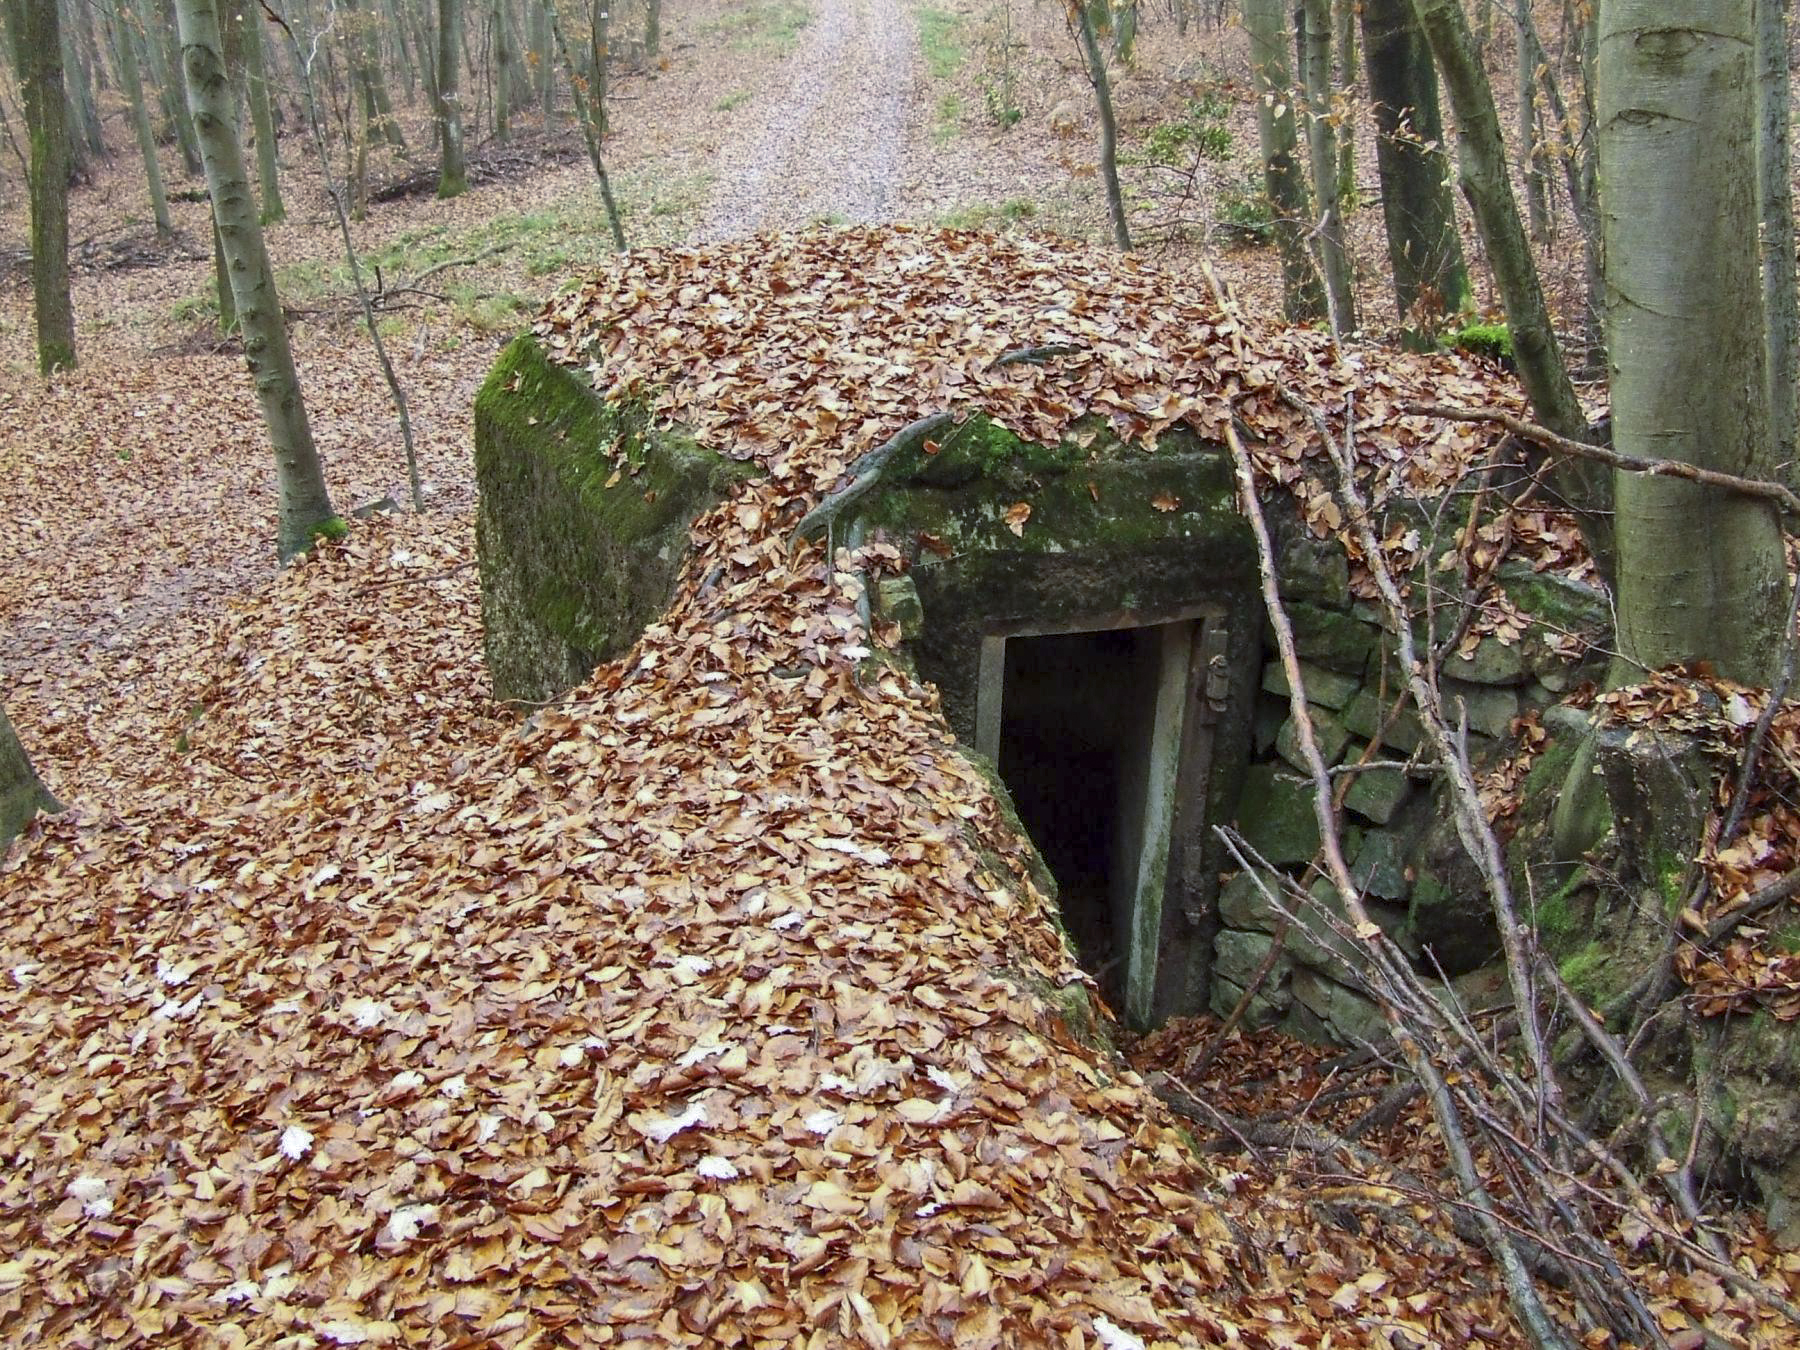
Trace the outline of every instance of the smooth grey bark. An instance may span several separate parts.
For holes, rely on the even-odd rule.
[[[617,251],[622,253],[628,250],[621,219],[611,188],[609,176],[604,161],[600,135],[600,118],[590,104],[594,89],[578,79],[573,56],[564,34],[554,6],[555,0],[542,0],[543,11],[573,94],[578,118],[591,164],[596,174],[609,225]]]
[[[647,61],[654,65],[660,55],[661,29],[661,0],[645,0],[644,50]]]
[[[1626,453],[1675,459],[1744,476],[1766,476],[1769,466],[1761,285],[1757,243],[1755,0],[1609,0],[1601,7],[1597,77],[1600,188],[1614,444]],[[1784,621],[1785,560],[1779,519],[1772,504],[1672,478],[1620,474],[1617,486],[1619,564],[1617,684],[1672,662],[1706,659],[1728,678],[1767,685]]]
[[[1435,70],[1428,43],[1407,0],[1362,0],[1363,50],[1376,133],[1376,152],[1396,309],[1402,323],[1424,333],[1435,333],[1441,319],[1471,307],[1472,294],[1447,177],[1447,158]]]
[[[1791,185],[1791,121],[1785,0],[1755,0],[1757,53],[1757,121],[1758,209],[1770,417],[1771,458],[1778,472],[1791,482],[1800,478],[1797,450],[1797,383],[1800,379],[1800,302],[1796,293],[1796,236]]]
[[[343,0],[344,8],[350,19],[348,37],[355,82],[366,122],[377,130],[383,141],[393,149],[405,150],[404,133],[395,115],[381,65],[377,14],[362,9],[356,0]]]
[[[1516,93],[1518,108],[1518,150],[1521,178],[1525,188],[1530,235],[1535,240],[1546,240],[1549,234],[1549,219],[1545,177],[1542,165],[1536,94],[1536,74],[1539,55],[1532,40],[1529,0],[1515,0],[1516,44]]]
[[[1121,187],[1117,171],[1117,134],[1109,79],[1087,5],[1081,0],[1070,0],[1068,12],[1095,96],[1100,129],[1099,165],[1115,244],[1122,251],[1130,252],[1133,246]]]
[[[494,76],[493,122],[495,138],[503,141],[509,138],[515,74],[516,54],[511,43],[508,12],[504,0],[493,0],[490,20],[493,34]]]
[[[154,225],[159,236],[168,237],[173,229],[158,157],[155,135],[151,124],[131,27],[136,22],[135,17],[114,0],[107,17],[113,51],[144,169]]]
[[[240,26],[245,89],[256,145],[262,223],[266,225],[284,220],[287,213],[280,194],[278,149],[270,100],[266,58],[261,28],[261,9],[255,0],[231,0],[233,16]]]
[[[311,431],[233,115],[233,100],[216,13],[210,0],[176,0],[184,76],[194,125],[202,146],[202,161],[243,335],[245,355],[274,451],[278,494],[278,555],[285,560],[309,548],[317,534],[342,527],[334,513]]]
[[[71,169],[67,101],[62,81],[62,45],[56,0],[6,0],[7,28],[12,44],[30,147],[29,189],[31,262],[34,317],[40,370],[46,374],[77,365],[68,259],[68,192]]]
[[[1308,148],[1318,210],[1317,237],[1321,273],[1325,284],[1330,327],[1334,335],[1348,334],[1358,327],[1350,264],[1345,250],[1340,193],[1341,179],[1336,131],[1332,119],[1331,49],[1332,29],[1331,0],[1303,0],[1298,13],[1302,28],[1299,34],[1303,83],[1308,107]]]
[[[1589,437],[1587,422],[1559,350],[1538,273],[1508,175],[1507,154],[1491,89],[1458,0],[1411,0],[1451,99],[1457,120],[1459,181],[1479,229],[1507,316],[1517,370],[1538,422],[1571,440]],[[1585,540],[1603,576],[1614,575],[1611,476],[1592,463],[1564,458],[1555,469],[1555,488],[1580,519]]]
[[[231,279],[230,267],[225,254],[223,242],[215,214],[211,219],[211,228],[215,282],[219,312],[218,330],[221,335],[230,334],[239,330],[236,302]]]
[[[201,176],[202,170],[200,150],[187,101],[182,75],[176,24],[171,7],[173,0],[139,0],[147,46],[153,51],[152,72],[159,86],[174,130],[186,173],[191,176]]]
[[[589,25],[589,48],[586,74],[589,87],[588,103],[597,133],[603,140],[610,130],[608,107],[610,56],[610,0],[590,0]]]
[[[0,855],[24,827],[37,811],[55,812],[61,809],[39,780],[3,706],[0,706]]]
[[[440,180],[437,195],[441,198],[458,196],[468,188],[460,95],[462,6],[461,0],[437,0],[437,36],[435,89],[440,151]]]
[[[1242,20],[1251,45],[1251,59],[1258,101],[1259,142],[1267,195],[1274,224],[1274,235],[1282,266],[1285,316],[1292,322],[1310,322],[1326,316],[1326,294],[1306,242],[1311,227],[1311,206],[1298,155],[1289,63],[1289,32],[1281,0],[1241,0]]]

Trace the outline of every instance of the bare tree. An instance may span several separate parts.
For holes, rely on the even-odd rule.
[[[6,0],[6,21],[20,82],[30,146],[30,225],[34,313],[40,370],[47,374],[77,365],[68,262],[68,189],[71,169],[67,102],[63,85],[62,46],[57,0]]]
[[[437,0],[436,95],[440,156],[440,180],[437,195],[441,198],[457,196],[468,190],[467,169],[461,108],[460,81],[462,58],[462,0]]]
[[[1290,33],[1281,0],[1241,0],[1242,17],[1251,45],[1251,57],[1258,100],[1259,137],[1266,193],[1274,220],[1275,241],[1282,261],[1285,316],[1292,322],[1309,322],[1326,316],[1326,295],[1306,242],[1311,226],[1310,198],[1299,158],[1289,61]]]
[[[283,561],[307,549],[318,535],[338,532],[343,525],[334,512],[311,430],[235,124],[233,102],[216,12],[211,0],[176,0],[183,69],[195,129],[201,143],[203,165],[243,337],[246,358],[274,450],[278,492],[278,552]]]

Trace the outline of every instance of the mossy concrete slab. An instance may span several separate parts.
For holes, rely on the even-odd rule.
[[[1332,709],[1343,709],[1362,687],[1360,678],[1303,662],[1297,667],[1307,700]],[[1291,689],[1284,669],[1279,661],[1271,661],[1264,668],[1261,687],[1264,691],[1286,698]]]
[[[581,374],[550,362],[533,337],[518,338],[504,351],[475,399],[475,455],[479,499],[477,526],[487,661],[497,699],[541,703],[585,679],[597,664],[621,655],[668,606],[689,547],[693,521],[759,471],[699,447],[679,430],[655,425],[644,408],[601,401]]]

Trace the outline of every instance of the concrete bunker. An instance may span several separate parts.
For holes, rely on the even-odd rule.
[[[1054,882],[1071,942],[1118,1012],[1136,1028],[1204,1010],[1228,1013],[1254,983],[1248,1023],[1346,1042],[1367,1032],[1374,1012],[1337,945],[1295,932],[1273,953],[1283,917],[1233,865],[1213,826],[1234,823],[1272,867],[1301,879],[1319,843],[1280,666],[1271,662],[1253,542],[1238,509],[1229,452],[1184,429],[1165,430],[1155,450],[1124,444],[1102,423],[1079,424],[1055,445],[1031,443],[977,414],[887,455],[871,482],[824,529],[833,544],[882,539],[901,555],[870,587],[871,615],[895,659],[938,688],[944,718],[973,759],[996,768]],[[476,401],[478,532],[489,668],[498,698],[536,704],[580,682],[597,663],[623,653],[671,601],[689,551],[691,522],[756,471],[713,454],[635,405],[603,402],[582,374],[550,361],[530,337],[508,348]],[[1343,547],[1310,532],[1284,493],[1266,497],[1281,589],[1295,630],[1315,732],[1328,761],[1347,768],[1366,757],[1382,766],[1352,773],[1344,799],[1346,853],[1372,913],[1428,971],[1471,972],[1492,952],[1485,902],[1455,872],[1454,843],[1425,773],[1401,762],[1420,742],[1414,719],[1389,716],[1397,683],[1380,617],[1353,595]],[[1574,677],[1552,646],[1487,639],[1446,665],[1444,690],[1468,721],[1471,750],[1480,761],[1523,709],[1545,704]],[[1604,606],[1573,583],[1503,569],[1499,578],[1523,609],[1567,611],[1564,629],[1604,624]]]

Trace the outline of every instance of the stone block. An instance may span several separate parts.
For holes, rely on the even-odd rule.
[[[1377,825],[1385,825],[1391,820],[1414,790],[1413,781],[1398,768],[1370,768],[1357,773],[1344,798],[1345,807]],[[1362,747],[1354,744],[1345,759],[1353,763],[1360,755]]]
[[[1441,686],[1444,717],[1453,729],[1459,725],[1465,710],[1469,731],[1498,739],[1506,737],[1510,732],[1510,724],[1520,713],[1519,695],[1517,689],[1473,684],[1453,679],[1444,679]]]
[[[1483,636],[1469,654],[1453,654],[1442,664],[1441,674],[1459,680],[1482,685],[1514,685],[1523,683],[1528,677],[1524,648],[1520,643],[1504,644],[1498,637]]]
[[[1238,827],[1249,844],[1273,865],[1287,865],[1309,862],[1316,852],[1321,838],[1313,808],[1310,784],[1296,781],[1284,768],[1273,764],[1252,765],[1244,772],[1237,817]]]
[[[1291,1010],[1292,998],[1285,985],[1272,996],[1266,984],[1250,1002],[1241,1024],[1247,1030],[1262,1030],[1280,1023]],[[1210,991],[1209,1008],[1218,1018],[1227,1018],[1236,1007],[1244,992],[1243,987],[1215,974]]]
[[[1351,736],[1339,719],[1326,709],[1313,707],[1310,712],[1316,746],[1326,765],[1336,764]],[[1291,717],[1281,727],[1276,738],[1275,747],[1279,756],[1303,775],[1311,772],[1303,753],[1296,725]]]
[[[1382,647],[1383,637],[1378,627],[1341,612],[1303,603],[1288,605],[1288,614],[1293,627],[1296,652],[1301,659],[1347,675],[1360,676],[1367,670],[1374,656]]]
[[[1354,989],[1311,970],[1297,968],[1292,979],[1292,998],[1317,1017],[1328,1027],[1334,1039],[1349,1047],[1381,1041],[1386,1035],[1386,1022],[1378,1006],[1370,998]]]
[[[1359,678],[1302,661],[1299,666],[1301,679],[1308,701],[1333,709],[1343,709],[1362,686]],[[1279,661],[1271,661],[1264,666],[1261,688],[1286,700],[1290,690],[1284,669]]]
[[[1349,597],[1349,574],[1348,559],[1343,547],[1335,538],[1317,539],[1301,530],[1290,535],[1282,547],[1278,561],[1282,590],[1287,600],[1334,606],[1343,604]]]
[[[1406,875],[1405,842],[1393,832],[1382,830],[1371,830],[1366,835],[1351,867],[1352,878],[1364,894],[1388,901],[1404,901],[1411,888]]]
[[[1386,726],[1382,736],[1383,746],[1401,755],[1411,754],[1423,743],[1424,732],[1409,699],[1389,721],[1387,716],[1402,691],[1393,687],[1390,681],[1390,690],[1380,698],[1374,688],[1366,688],[1356,695],[1342,711],[1341,718],[1345,726],[1356,735],[1370,741]]]
[[[1234,984],[1239,993],[1251,984],[1273,946],[1273,937],[1264,933],[1223,928],[1214,939],[1214,977]],[[1273,1020],[1286,1010],[1292,998],[1286,986],[1294,964],[1285,950],[1276,959],[1259,989],[1259,998],[1273,1010]],[[1223,1012],[1230,1013],[1230,1004]]]

